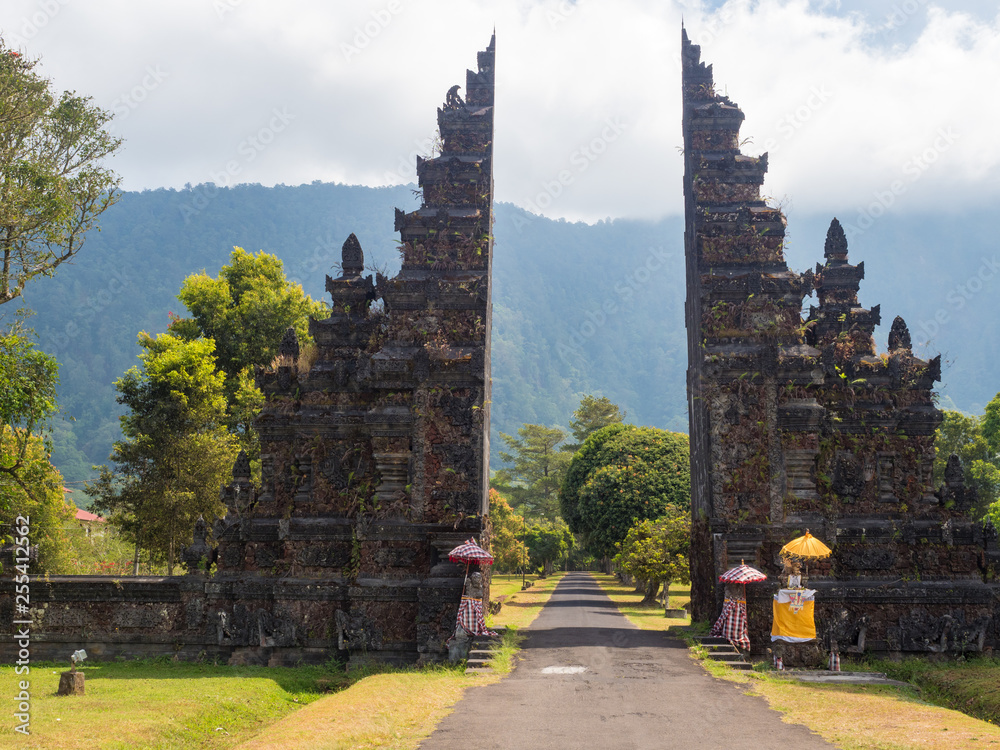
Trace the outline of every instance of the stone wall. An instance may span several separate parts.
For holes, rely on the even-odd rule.
[[[682,31],[685,168],[688,369],[694,535],[691,555],[693,612],[695,619],[715,620],[724,596],[716,577],[743,559],[774,577],[780,572],[779,548],[808,529],[834,549],[833,557],[809,566],[809,586],[817,589],[817,623],[823,635],[844,641],[861,638],[862,650],[885,652],[973,651],[998,643],[998,587],[993,583],[1000,563],[995,530],[966,516],[975,499],[963,485],[961,467],[953,460],[943,487],[933,487],[934,431],[942,419],[931,390],[940,376],[940,356],[926,362],[913,355],[905,321],[894,319],[885,354],[877,355],[872,333],[881,320],[880,308],[861,308],[857,295],[865,266],[849,261],[847,239],[837,219],[832,220],[823,251],[825,262],[801,274],[788,269],[783,253],[786,218],[759,196],[769,158],[741,154],[739,132],[745,115],[731,99],[716,92],[712,71]],[[761,653],[769,642],[771,590],[764,584],[747,587],[752,649]],[[815,293],[818,301],[803,320],[802,300]]]

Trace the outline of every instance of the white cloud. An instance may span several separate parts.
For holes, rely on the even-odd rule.
[[[35,0],[7,0],[0,9],[0,25],[7,41],[43,57],[43,67],[57,85],[93,95],[98,103],[124,112],[117,125],[128,145],[114,165],[131,189],[203,182],[220,175],[235,181],[296,184],[317,179],[378,185],[413,174],[400,168],[435,131],[435,110],[497,28],[496,186],[499,199],[541,207],[546,215],[593,220],[607,216],[654,216],[681,211],[679,26],[682,12],[691,37],[703,43],[703,58],[714,65],[717,83],[745,110],[749,152],[771,145],[771,172],[765,189],[775,197],[790,196],[797,210],[854,215],[899,180],[906,183],[892,210],[919,210],[994,203],[1000,195],[1000,146],[992,134],[1000,109],[993,91],[1000,76],[1000,26],[997,21],[917,0],[899,0],[871,14],[796,1],[730,2],[711,12],[694,2],[669,4],[652,0],[377,0],[344,4],[305,0],[280,4],[263,0]],[[279,132],[270,127],[277,109],[292,117]],[[931,152],[943,131],[958,134],[946,148]],[[913,181],[914,159],[933,158]],[[162,72],[156,85],[149,88],[150,70]],[[609,140],[608,119],[621,126]]]

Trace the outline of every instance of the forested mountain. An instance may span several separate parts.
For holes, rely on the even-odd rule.
[[[74,421],[55,425],[55,461],[70,483],[90,477],[90,465],[105,462],[118,427],[113,381],[137,362],[136,333],[165,331],[169,312],[184,313],[175,296],[185,276],[203,269],[215,276],[235,246],[274,253],[284,260],[286,273],[316,299],[325,299],[324,276],[340,258],[340,246],[352,231],[360,238],[368,263],[394,273],[399,263],[391,209],[416,206],[411,187],[374,188],[315,183],[296,187],[248,185],[225,189],[210,186],[129,193],[102,217],[102,232],[92,234],[75,262],[33,285],[26,303],[38,313],[31,320],[43,348],[61,361],[61,407]],[[493,364],[493,455],[496,462],[500,431],[512,433],[524,422],[566,426],[583,393],[603,394],[626,410],[631,423],[686,430],[683,236],[683,220],[674,217],[655,222],[618,220],[590,225],[537,218],[509,204],[499,204],[495,224]],[[883,332],[897,313],[907,318],[916,345],[938,329],[929,349],[945,353],[945,392],[960,408],[978,412],[1000,387],[995,367],[1000,326],[994,313],[998,290],[996,248],[985,218],[886,216],[851,241],[851,262],[865,260],[867,276],[860,290],[864,305],[882,304]],[[788,260],[800,272],[821,260],[828,218],[791,216]]]

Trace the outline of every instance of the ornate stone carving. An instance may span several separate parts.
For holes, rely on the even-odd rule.
[[[833,466],[833,489],[836,494],[847,500],[853,500],[863,492],[865,483],[864,470],[864,463],[861,458],[847,451],[838,451]]]
[[[320,544],[312,543],[300,549],[297,555],[297,562],[301,565],[307,567],[342,568],[348,565],[351,560],[351,545],[347,543],[338,543]]]
[[[251,475],[251,470],[249,458],[245,450],[241,450],[236,459],[233,466],[232,475],[234,481],[244,481],[249,482]]]
[[[842,226],[837,218],[834,218],[829,226],[824,247],[824,255],[829,261],[846,262],[848,254],[848,244],[846,236]]]
[[[961,511],[966,511],[973,507],[978,497],[976,489],[965,485],[964,472],[960,458],[955,454],[950,454],[945,469],[945,483],[938,492],[941,502],[947,507],[952,507]]]
[[[423,199],[419,210],[395,210],[394,222],[403,249],[402,268],[396,277],[362,277],[365,255],[355,234],[347,238],[342,249],[341,277],[326,282],[334,304],[329,318],[309,325],[317,356],[310,372],[300,372],[298,339],[291,330],[279,348],[276,372],[263,374],[260,381],[267,400],[256,425],[261,438],[262,484],[256,504],[242,512],[240,527],[229,530],[220,551],[222,576],[212,583],[227,602],[214,623],[222,645],[251,647],[286,631],[285,619],[315,641],[331,616],[329,601],[338,601],[338,645],[363,660],[365,650],[381,649],[382,639],[414,652],[383,654],[392,661],[441,658],[461,592],[460,568],[442,564],[429,539],[446,527],[461,541],[482,531],[487,456],[483,452],[490,343],[489,312],[492,235],[493,46],[480,56],[480,70],[466,76],[466,102],[453,87],[439,116],[442,154],[418,161],[417,172]],[[278,618],[249,607],[229,608],[228,603],[272,602],[285,601],[289,614]],[[406,625],[414,598],[436,600],[434,615]],[[425,343],[444,356],[429,356]]]
[[[161,609],[155,609],[147,607],[140,608],[120,608],[115,611],[112,617],[112,627],[119,629],[152,629],[161,627],[168,622],[168,611]]]
[[[380,548],[374,553],[373,557],[375,565],[380,568],[406,568],[413,565],[416,557],[416,550],[409,548]]]
[[[345,278],[351,278],[360,276],[364,269],[364,254],[359,241],[355,234],[352,232],[342,246],[342,264],[341,262],[342,276]]]
[[[296,626],[289,619],[275,616],[272,612],[261,609],[251,609],[242,603],[236,602],[231,615],[223,611],[217,612],[215,618],[217,641],[219,645],[237,646],[255,646],[264,648],[289,647],[296,645]]]
[[[202,516],[198,517],[194,527],[192,544],[184,549],[180,554],[181,561],[185,566],[189,575],[205,572],[209,563],[209,557],[212,551],[207,543],[208,529],[207,524]]]
[[[845,609],[839,609],[829,617],[824,619],[824,638],[830,651],[836,653],[864,653],[868,622],[868,616],[855,616]]]
[[[991,621],[991,617],[985,616],[970,623],[966,622],[965,612],[959,610],[940,616],[933,616],[924,610],[914,610],[907,616],[900,617],[898,627],[889,629],[890,644],[896,650],[934,653],[982,651],[987,629]]]
[[[288,327],[278,348],[278,354],[282,357],[288,357],[294,360],[298,358],[300,349],[296,331],[293,327]]]
[[[342,651],[346,650],[357,651],[379,651],[382,647],[382,630],[374,621],[363,613],[349,613],[342,610],[336,610],[335,621],[338,639],[338,648]]]
[[[460,85],[453,85],[447,93],[445,105],[447,109],[458,109],[464,107],[465,103],[462,98],[458,93],[461,87]]]
[[[891,353],[901,350],[908,353],[911,351],[911,339],[909,331],[902,317],[896,316],[892,324],[888,339],[888,348]]]

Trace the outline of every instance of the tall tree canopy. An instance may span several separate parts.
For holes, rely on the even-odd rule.
[[[490,488],[489,493],[490,502],[489,517],[491,531],[490,542],[490,550],[494,557],[494,567],[498,572],[509,573],[519,570],[528,563],[528,551],[523,539],[526,528],[523,517],[514,513],[506,499],[497,490]]]
[[[270,364],[288,327],[295,329],[301,345],[308,347],[312,342],[308,330],[310,316],[319,320],[329,316],[329,310],[324,303],[314,301],[303,292],[301,285],[291,282],[285,277],[282,261],[275,256],[260,251],[255,255],[235,246],[230,257],[230,263],[223,266],[217,279],[203,272],[188,276],[184,281],[178,296],[192,314],[190,318],[174,318],[169,332],[188,340],[203,338],[214,340],[217,366],[225,374],[226,423],[255,465],[260,449],[251,425],[263,403],[263,397],[254,382],[253,368]]]
[[[106,128],[112,114],[92,105],[89,99],[67,92],[57,95],[50,82],[36,71],[39,62],[7,48],[0,37],[0,305],[20,299],[29,280],[53,274],[58,266],[78,254],[86,234],[100,215],[117,200],[118,177],[100,164],[120,147],[122,140],[112,137]],[[38,533],[50,539],[44,518],[60,516],[66,509],[60,475],[48,461],[50,446],[38,433],[56,411],[57,364],[54,358],[37,349],[23,326],[22,312],[0,330],[0,515],[24,513],[30,504],[39,519]],[[41,545],[50,561],[54,558],[48,545]]]
[[[573,532],[583,534],[588,549],[598,556],[612,557],[632,525],[638,520],[659,518],[670,505],[685,509],[690,507],[690,477],[688,436],[653,428],[614,424],[603,428],[592,434],[573,458],[560,491],[560,505],[563,517]]]
[[[595,431],[611,424],[622,423],[626,415],[618,406],[605,397],[596,397],[592,395],[585,395],[582,399],[570,422],[570,429],[576,442],[562,446],[563,450],[574,453],[581,448],[585,440]]]
[[[225,373],[229,390],[233,389],[235,379],[249,368],[267,365],[273,360],[287,328],[295,328],[300,344],[307,345],[311,342],[307,324],[310,317],[320,319],[328,317],[330,311],[323,302],[314,301],[303,292],[301,285],[288,281],[284,273],[282,261],[262,251],[255,255],[235,246],[229,264],[223,266],[217,279],[203,272],[189,276],[184,280],[178,296],[192,314],[190,319],[177,318],[170,326],[172,333],[187,339],[210,338],[216,342],[216,356],[218,367]]]
[[[136,542],[136,560],[141,546],[167,562],[171,573],[176,552],[191,540],[192,527],[200,515],[210,522],[224,511],[218,492],[231,470],[237,449],[235,440],[224,425],[226,410],[222,373],[216,370],[213,353],[214,343],[209,339],[184,340],[165,333],[153,338],[144,332],[140,337],[142,368],[133,367],[116,384],[120,402],[130,410],[120,419],[124,438],[115,443],[111,457],[115,470],[102,466],[99,479],[86,490],[95,500],[94,509],[108,516],[128,540]]]
[[[66,528],[74,521],[75,507],[65,500],[62,477],[48,459],[48,450],[42,438],[23,429],[4,425],[0,429],[0,454],[7,456],[16,453],[19,457],[20,468],[15,475],[0,471],[0,522],[5,530],[12,527],[17,516],[30,518],[30,544],[37,547],[39,557],[31,563],[31,573],[62,573],[68,571],[71,546]]]
[[[647,585],[643,603],[651,603],[656,598],[660,584],[665,585],[668,593],[670,583],[675,580],[684,583],[689,583],[690,511],[668,506],[663,517],[655,520],[646,519],[636,522],[627,533],[614,560],[620,569]]]
[[[501,432],[501,437],[508,447],[508,451],[501,451],[500,457],[512,465],[497,471],[493,479],[494,486],[510,498],[515,508],[528,517],[554,520],[558,514],[558,491],[571,456],[556,448],[567,436],[561,429],[525,423],[518,431],[517,438]]]
[[[39,350],[26,334],[13,330],[0,334],[0,481],[16,486],[20,494],[39,500],[46,492],[44,484],[38,484],[37,455],[38,448],[47,449],[40,442],[36,445],[37,432],[56,411],[56,386],[58,382],[58,367],[55,359]],[[15,495],[4,493],[0,510],[8,510]]]
[[[978,518],[1000,509],[1000,428],[1000,393],[987,405],[984,417],[969,416],[957,411],[945,410],[943,420],[936,433],[935,446],[934,479],[938,487],[944,480],[944,470],[950,455],[955,454],[961,459],[966,485],[976,489],[979,500],[973,512]]]
[[[117,201],[120,178],[102,165],[102,161],[120,148],[122,142],[106,130],[113,113],[92,105],[90,99],[67,91],[58,96],[52,89],[51,82],[36,71],[38,62],[6,48],[0,39],[0,305],[21,297],[27,282],[36,277],[49,275],[80,251],[86,232],[93,227],[98,216]]]
[[[531,564],[542,569],[544,575],[550,575],[553,571],[555,563],[565,557],[573,546],[574,542],[573,536],[564,520],[559,518],[553,521],[546,520],[530,525],[527,529],[525,538],[528,549]]]

